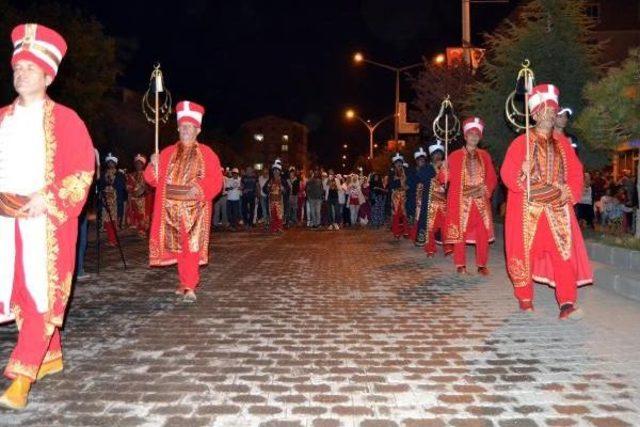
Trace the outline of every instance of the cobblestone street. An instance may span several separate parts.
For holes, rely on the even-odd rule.
[[[462,279],[455,275],[450,259],[427,260],[423,252],[404,241],[394,241],[390,232],[361,230],[321,231],[291,230],[278,237],[260,232],[213,234],[212,263],[204,270],[197,305],[181,304],[173,293],[177,278],[175,268],[149,270],[146,266],[146,244],[132,235],[124,238],[129,270],[122,270],[116,249],[107,248],[100,275],[77,284],[64,333],[65,371],[34,385],[28,408],[22,412],[0,411],[0,425],[43,426],[189,426],[376,427],[489,426],[512,427],[549,426],[640,426],[640,342],[637,338],[640,316],[638,304],[596,287],[581,288],[579,301],[587,316],[581,322],[559,322],[552,291],[538,285],[535,315],[519,314],[505,271],[500,246],[492,249],[490,279],[472,275]],[[13,325],[0,328],[0,355],[4,364],[16,339]],[[88,260],[88,272],[95,266],[95,260]]]

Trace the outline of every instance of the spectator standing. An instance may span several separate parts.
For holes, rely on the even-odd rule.
[[[231,172],[231,177],[226,178],[224,187],[227,192],[227,210],[230,226],[234,229],[241,223],[240,207],[242,191],[242,184],[239,175],[239,168],[233,168]]]

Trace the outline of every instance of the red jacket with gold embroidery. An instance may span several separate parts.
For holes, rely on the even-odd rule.
[[[559,227],[559,239],[555,242],[560,254],[570,260],[575,273],[578,286],[592,283],[593,279],[592,271],[580,228],[572,206],[581,198],[583,187],[583,168],[568,139],[562,134],[554,133],[553,137],[558,145],[563,173],[559,180],[558,184],[571,200],[563,205],[551,210],[529,203],[526,196],[526,180],[522,179],[521,172],[526,156],[526,135],[521,135],[514,140],[507,151],[501,170],[501,177],[508,190],[505,224],[505,250],[507,261],[507,269],[514,286],[524,286],[531,282],[532,278],[540,282],[552,284],[554,267],[548,258],[533,261],[530,256],[532,247],[536,244],[536,233],[540,215],[558,215],[555,221],[549,221]],[[530,144],[530,152],[533,153],[533,138]],[[554,239],[550,235],[542,237]],[[563,223],[567,226],[560,227]]]
[[[476,149],[481,167],[476,173],[480,174],[477,180],[485,186],[482,197],[474,199],[465,195],[463,189],[465,182],[469,180],[467,176],[467,159],[469,154],[464,147],[448,155],[448,177],[447,212],[445,227],[445,244],[461,243],[464,239],[468,243],[475,243],[476,238],[472,230],[466,230],[467,223],[472,204],[476,204],[487,230],[490,242],[494,240],[494,230],[490,202],[491,196],[497,184],[497,176],[489,153],[482,149]],[[441,181],[445,182],[444,171],[440,171]]]
[[[49,309],[45,315],[46,328],[62,327],[67,303],[70,292],[76,257],[77,219],[85,203],[89,188],[93,180],[95,164],[95,156],[92,141],[84,123],[74,111],[47,98],[44,104],[44,127],[46,150],[45,188],[41,191],[47,203],[48,287]],[[14,293],[13,301],[16,318],[20,322],[20,297]],[[15,104],[0,108],[0,123],[6,115],[12,113]],[[22,254],[17,254],[19,262]]]
[[[150,253],[149,266],[162,266],[176,264],[178,253],[167,248],[167,233],[171,233],[176,224],[169,224],[169,218],[167,218],[167,205],[166,188],[169,170],[178,150],[179,142],[163,149],[160,153],[158,163],[158,176],[156,177],[154,164],[149,163],[144,173],[144,177],[148,184],[156,188],[149,243]],[[195,215],[197,225],[191,224],[188,232],[189,238],[198,240],[199,264],[203,265],[208,263],[208,250],[212,199],[220,193],[223,183],[223,178],[218,157],[208,146],[198,143],[196,148],[199,154],[197,160],[202,166],[202,175],[189,184],[197,186],[199,191]],[[200,234],[195,237],[191,234]],[[175,229],[172,234],[177,234]],[[184,218],[178,218],[180,222]],[[181,246],[182,242],[177,245]]]

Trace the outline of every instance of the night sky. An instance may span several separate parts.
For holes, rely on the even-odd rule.
[[[448,46],[459,45],[461,37],[461,8],[459,0],[343,0],[308,1],[242,0],[220,1],[194,0],[153,2],[114,0],[98,2],[70,1],[103,23],[106,34],[134,42],[137,46],[136,53],[128,62],[120,82],[124,86],[144,92],[154,61],[160,61],[166,76],[166,84],[177,99],[190,99],[203,103],[207,109],[205,127],[222,129],[229,134],[235,133],[242,122],[267,114],[273,114],[302,122],[310,128],[310,149],[326,162],[334,162],[338,147],[347,142],[365,147],[367,138],[366,128],[344,122],[343,113],[347,106],[356,107],[363,118],[379,119],[393,111],[394,84],[393,73],[370,65],[354,66],[351,57],[356,50],[361,51],[374,60],[400,66],[420,62],[423,56],[431,57]],[[492,29],[514,9],[517,0],[512,0],[507,4],[472,4],[472,30],[474,44],[482,43],[481,33]],[[408,82],[403,81],[402,100],[410,102],[412,95]],[[381,128],[379,139],[387,138],[390,130]]]

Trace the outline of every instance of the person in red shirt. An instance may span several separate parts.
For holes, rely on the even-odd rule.
[[[464,121],[463,126],[465,146],[449,155],[447,164],[441,169],[441,181],[448,183],[447,204],[447,217],[445,227],[445,244],[453,245],[455,263],[458,274],[466,274],[466,244],[475,244],[476,250],[476,263],[478,273],[485,276],[489,274],[488,263],[489,243],[494,240],[494,232],[490,198],[497,184],[497,176],[490,156],[488,152],[477,147],[483,137],[484,123],[479,117],[473,117]]]
[[[505,248],[508,273],[514,286],[514,293],[522,311],[533,311],[534,281],[554,287],[557,301],[560,308],[559,319],[580,319],[584,313],[576,307],[577,287],[592,283],[592,274],[583,239],[573,207],[580,200],[583,189],[583,168],[567,137],[553,130],[559,105],[559,89],[552,84],[542,84],[533,88],[529,101],[529,108],[536,125],[531,131],[528,142],[526,134],[519,136],[510,145],[501,169],[501,176],[508,189],[507,207],[505,223]],[[529,145],[529,156],[527,159],[527,141]]]
[[[63,359],[60,330],[62,326],[71,289],[75,263],[78,220],[93,179],[95,162],[93,145],[85,124],[73,110],[47,98],[47,87],[53,82],[67,47],[63,37],[53,30],[39,24],[23,24],[15,28],[11,34],[14,48],[12,60],[14,88],[19,96],[12,104],[0,109],[0,323],[15,319],[19,331],[17,340],[4,374],[13,381],[0,398],[0,406],[15,409],[26,407],[32,382],[63,370]]]
[[[195,291],[200,281],[199,266],[208,264],[208,249],[209,243],[212,200],[222,190],[223,178],[218,157],[208,146],[198,143],[197,138],[201,130],[204,107],[189,101],[181,101],[176,107],[179,141],[161,151],[159,157],[154,154],[144,173],[144,177],[148,184],[156,188],[149,246],[150,250],[149,263],[153,267],[177,264],[179,280],[176,292],[186,302],[196,302]]]

